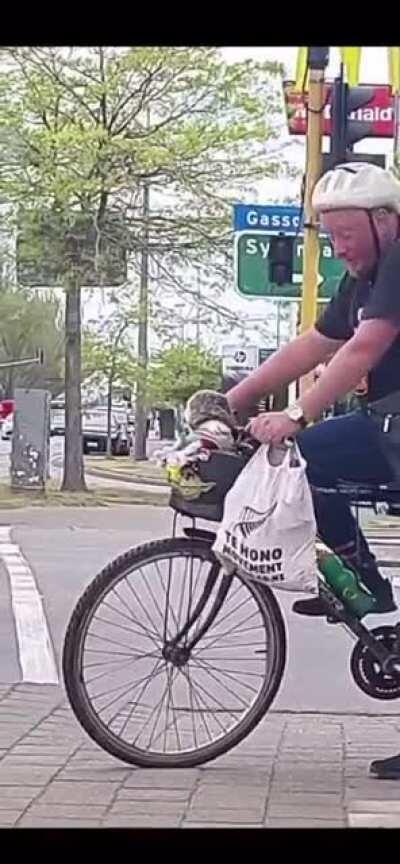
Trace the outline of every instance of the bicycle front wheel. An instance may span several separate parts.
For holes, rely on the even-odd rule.
[[[216,600],[223,575],[207,541],[173,538],[152,543],[130,550],[106,567],[88,587],[76,606],[67,630],[63,654],[63,672],[67,692],[73,711],[86,732],[104,749],[125,762],[148,767],[193,767],[215,758],[239,743],[260,721],[275,697],[283,675],[286,652],[285,627],[278,603],[269,588],[248,582],[238,575],[232,577],[224,602],[204,633],[188,653],[187,647],[200,631]],[[167,652],[166,648],[192,618],[190,628],[180,641],[177,650]]]

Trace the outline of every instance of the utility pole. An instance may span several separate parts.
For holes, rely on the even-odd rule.
[[[319,245],[318,226],[316,216],[312,206],[312,195],[314,187],[321,174],[322,166],[322,139],[324,96],[324,71],[329,61],[329,47],[318,47],[308,48],[309,82],[308,117],[307,124],[305,189],[304,202],[304,209],[305,215],[304,228],[303,288],[301,314],[301,333],[306,332],[315,322],[317,308],[318,286]],[[302,393],[311,386],[313,376],[305,376],[300,383]]]
[[[394,164],[396,168],[400,167],[398,163],[399,159],[400,141],[400,94],[396,90],[394,97],[394,135],[393,150]]]
[[[145,379],[148,365],[148,291],[149,269],[149,224],[150,202],[150,184],[146,178],[143,187],[143,225],[141,255],[139,301],[138,348],[138,358],[139,374],[136,391],[135,420],[135,438],[134,457],[136,461],[144,461],[147,457],[147,450],[146,446],[147,436],[147,416],[146,393],[146,383]],[[146,127],[150,127],[150,112],[147,108]]]
[[[201,284],[200,269],[197,272],[197,281],[196,304],[196,345],[199,350],[200,347],[200,314],[201,292]]]

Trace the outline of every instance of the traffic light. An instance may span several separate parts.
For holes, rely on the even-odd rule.
[[[289,284],[292,282],[293,270],[293,251],[294,237],[288,236],[280,233],[279,235],[270,237],[269,244],[268,258],[269,264],[269,281],[278,285]]]
[[[331,148],[330,155],[331,167],[339,163],[352,160],[357,161],[357,157],[352,155],[352,148],[355,143],[372,134],[372,123],[364,120],[349,116],[370,103],[374,95],[374,88],[366,86],[349,87],[341,75],[333,82],[331,102]]]

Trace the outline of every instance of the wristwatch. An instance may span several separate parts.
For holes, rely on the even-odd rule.
[[[283,410],[285,414],[286,413],[290,420],[300,425],[302,429],[306,428],[309,422],[306,420],[302,406],[298,403],[294,403]]]

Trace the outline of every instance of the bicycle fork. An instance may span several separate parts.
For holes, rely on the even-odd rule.
[[[182,663],[186,661],[194,647],[199,642],[215,620],[226,598],[233,579],[233,575],[224,574],[211,607],[202,624],[195,633],[192,638],[183,646],[179,644],[187,635],[202,613],[209,599],[220,573],[220,564],[216,561],[211,567],[204,586],[203,592],[185,623],[171,640],[166,640],[163,651],[164,658],[176,662],[178,656],[182,655],[181,657]]]

